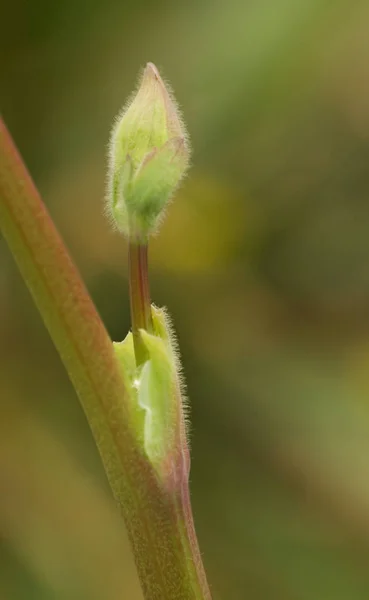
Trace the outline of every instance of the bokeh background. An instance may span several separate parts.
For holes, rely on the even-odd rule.
[[[137,72],[148,60],[155,62],[172,85],[183,110],[193,144],[193,168],[170,209],[159,236],[152,242],[150,259],[153,300],[168,307],[178,332],[192,408],[192,496],[196,525],[215,600],[367,600],[369,593],[369,3],[365,0],[155,0],[62,0],[4,0],[0,12],[0,105],[4,117],[114,340],[123,339],[129,327],[125,241],[110,229],[102,214],[107,145],[112,120],[136,84]],[[0,241],[0,599],[29,600],[142,600],[125,530],[113,502],[89,429],[70,383],[5,244]]]

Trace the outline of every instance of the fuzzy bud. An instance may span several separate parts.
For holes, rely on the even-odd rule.
[[[146,240],[148,236],[156,227],[165,207],[186,171],[189,163],[189,149],[185,132],[176,103],[161,78],[157,69],[152,63],[148,63],[144,70],[139,89],[133,99],[118,117],[111,136],[110,151],[108,209],[118,229],[132,239]]]

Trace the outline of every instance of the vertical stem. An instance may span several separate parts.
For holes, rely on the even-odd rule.
[[[139,330],[144,329],[150,333],[152,333],[153,328],[152,324],[151,305],[148,274],[148,244],[143,242],[129,241],[129,283],[132,331],[137,366],[143,364],[147,357],[147,353],[142,341]]]
[[[211,600],[193,525],[188,494],[187,480],[183,482],[183,490],[170,493],[161,486],[151,465],[144,453],[131,424],[129,403],[123,377],[109,337],[59,235],[54,226],[3,122],[0,117],[0,229],[11,250],[62,359],[87,416],[113,492],[127,527],[145,600]],[[133,307],[133,324],[136,332],[143,325],[149,332],[152,327],[147,272],[147,246],[133,243],[130,252],[130,263],[132,267],[131,299]]]

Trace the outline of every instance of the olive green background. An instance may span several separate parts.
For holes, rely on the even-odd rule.
[[[0,15],[0,107],[3,115],[113,339],[122,340],[129,327],[126,242],[111,230],[103,214],[107,143],[112,120],[136,84],[138,73],[146,61],[153,61],[171,83],[183,111],[193,146],[193,168],[173,202],[159,236],[152,240],[150,252],[151,291],[155,303],[169,307],[179,338],[192,412],[192,498],[199,539],[215,600],[366,600],[369,596],[369,4],[364,0],[286,0],[88,1],[3,0]],[[57,355],[4,242],[0,241],[0,600],[138,600],[142,598],[124,528],[116,510],[85,418]]]

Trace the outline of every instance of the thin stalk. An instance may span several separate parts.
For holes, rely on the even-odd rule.
[[[202,564],[192,520],[186,480],[182,482],[182,489],[169,493],[161,487],[149,462],[141,450],[130,423],[130,411],[123,379],[110,339],[54,225],[50,218],[2,120],[0,118],[0,227],[61,357],[86,414],[114,495],[126,523],[145,600],[210,600],[210,594]]]
[[[147,357],[147,353],[140,336],[139,330],[143,329],[152,334],[152,323],[150,294],[148,274],[148,244],[142,242],[130,241],[128,250],[129,272],[129,283],[132,331],[137,366],[143,364]]]

